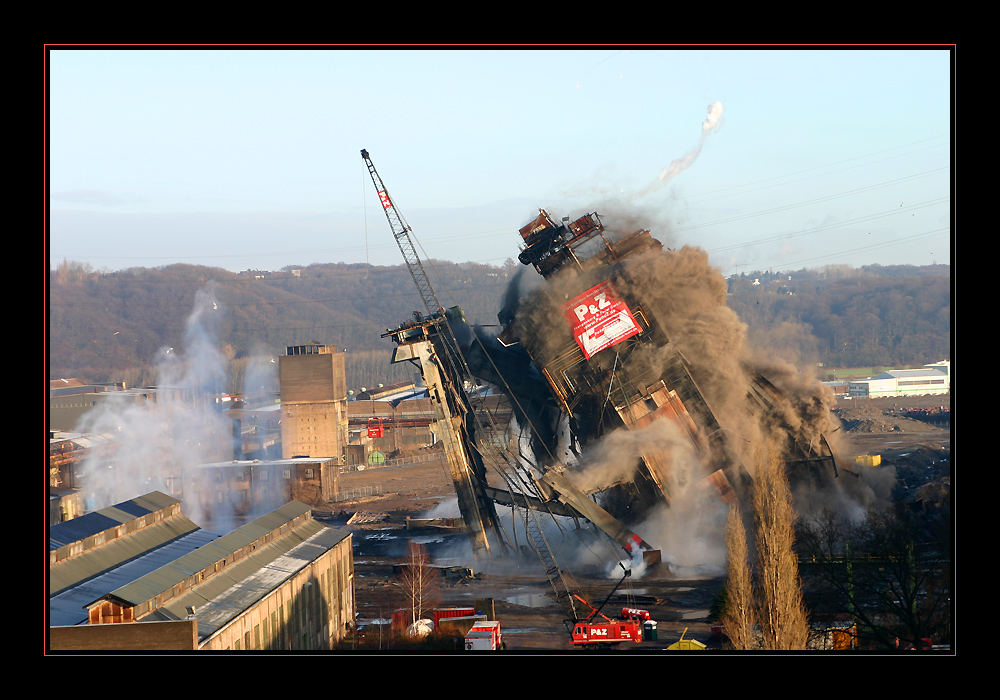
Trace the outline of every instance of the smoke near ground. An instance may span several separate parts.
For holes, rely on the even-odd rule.
[[[723,529],[726,516],[726,506],[713,486],[704,479],[706,472],[703,456],[698,454],[689,440],[673,422],[661,420],[635,431],[621,429],[608,437],[614,440],[602,440],[596,452],[606,451],[606,442],[616,443],[619,464],[624,455],[654,455],[667,465],[665,490],[670,496],[669,507],[656,507],[636,528],[641,536],[661,551],[662,560],[673,574],[682,578],[697,578],[720,575],[724,571],[726,552]],[[645,572],[640,556],[632,560],[633,576],[640,577]],[[589,464],[587,470],[604,469],[603,465]]]
[[[280,389],[276,357],[267,349],[259,349],[247,359],[245,373],[242,383],[242,395],[252,399],[262,397],[272,397],[278,394]]]
[[[183,348],[162,348],[158,356],[156,389],[149,391],[145,400],[136,403],[130,396],[118,397],[87,415],[77,430],[96,436],[109,435],[110,450],[92,452],[82,467],[82,481],[87,510],[100,509],[157,490],[174,496],[182,482],[184,471],[201,464],[232,458],[232,425],[216,407],[213,400],[223,389],[226,376],[226,362],[215,341],[213,326],[221,312],[212,286],[198,292],[193,310],[186,323]],[[197,523],[203,514],[191,511],[200,499],[182,498],[182,510]]]

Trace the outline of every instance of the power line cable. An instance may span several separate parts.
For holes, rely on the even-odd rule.
[[[816,198],[765,210],[743,214],[727,218],[686,226],[678,227],[672,230],[681,232],[719,225],[732,222],[785,211],[831,200],[842,198],[885,187],[948,170],[948,168],[939,168],[937,169],[914,175],[907,176],[902,178],[848,191]]]
[[[802,180],[801,175],[825,168],[866,158],[899,149],[905,148],[941,138],[943,136],[936,136],[905,145],[828,164],[807,169],[793,173],[768,178],[744,185],[737,185],[719,190],[709,192],[699,195],[693,195],[682,198],[689,201],[699,198],[751,186],[757,184],[790,178],[795,178],[796,183]],[[919,151],[914,151],[866,163],[862,163],[835,171],[813,175],[809,179],[847,171],[853,169],[883,162],[914,153]],[[736,194],[747,194],[786,184],[782,182],[776,182],[767,186],[730,194],[720,194],[716,197],[709,197],[709,200],[732,196]],[[920,151],[941,147],[939,146],[930,146]]]
[[[769,243],[846,226],[910,212],[950,201],[950,197],[942,197],[937,199],[913,205],[893,209],[866,216],[807,229],[753,240],[716,248],[707,251],[710,255],[762,244]]]
[[[810,258],[791,263],[787,263],[787,266],[794,266],[817,262],[825,260],[834,259],[843,256],[880,248],[906,243],[936,235],[951,230],[947,228],[942,228],[933,230],[871,245]]]

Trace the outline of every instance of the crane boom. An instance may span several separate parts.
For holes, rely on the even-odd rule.
[[[361,155],[366,164],[395,239],[410,273],[413,278],[428,315],[432,315],[440,310],[441,306],[439,302],[414,246],[411,236],[411,229],[394,205],[387,189],[378,174],[372,162],[366,149],[361,149]]]
[[[460,309],[445,310],[440,304],[413,243],[410,228],[393,203],[366,150],[362,149],[361,154],[366,164],[394,236],[419,293],[427,314],[426,318],[419,318],[385,334],[393,337],[399,346],[392,361],[417,361],[429,389],[459,501],[459,507],[466,522],[476,557],[491,555],[491,544],[486,534],[491,530],[502,549],[506,543],[493,502],[487,498],[484,490],[487,480],[480,450],[476,444],[476,428],[483,415],[478,392],[467,393],[464,388],[475,383],[449,321],[450,314],[461,314]]]
[[[502,548],[507,546],[492,499],[488,495],[481,448],[471,433],[478,433],[480,440],[485,435],[487,444],[497,444],[495,427],[481,404],[482,398],[478,391],[464,392],[462,386],[475,386],[476,380],[465,359],[449,320],[449,313],[440,304],[414,246],[409,225],[404,221],[376,170],[366,149],[362,149],[361,154],[371,177],[393,234],[427,311],[428,317],[387,333],[409,352],[419,355],[421,351],[413,342],[416,337],[436,339],[447,358],[425,358],[434,366],[429,370],[435,376],[450,375],[455,381],[445,382],[452,387],[451,395],[461,394],[461,400],[455,402],[456,413],[447,412],[440,398],[443,432],[455,431],[454,440],[446,443],[461,511],[470,531],[474,553],[478,556],[489,556],[491,547],[486,532],[492,530]],[[579,617],[571,592],[575,585],[557,563],[534,511],[528,507],[525,511],[525,526],[529,542],[542,562],[546,575],[559,601],[575,621]],[[511,483],[502,462],[498,460],[497,467],[506,482]],[[456,430],[455,420],[466,423],[464,429]],[[428,350],[435,347],[433,343],[427,342]]]

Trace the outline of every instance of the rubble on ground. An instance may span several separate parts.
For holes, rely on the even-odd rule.
[[[902,416],[887,414],[882,409],[871,406],[848,407],[834,410],[840,420],[845,430],[849,433],[880,433],[925,431],[938,429],[924,422]]]

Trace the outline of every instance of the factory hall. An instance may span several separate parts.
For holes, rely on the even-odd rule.
[[[190,652],[203,651],[302,651],[329,650],[347,635],[354,621],[352,534],[313,520],[310,506],[298,501],[289,502],[226,533],[220,535],[201,528],[182,513],[180,500],[156,491],[49,527],[49,648],[55,652],[126,651]]]

